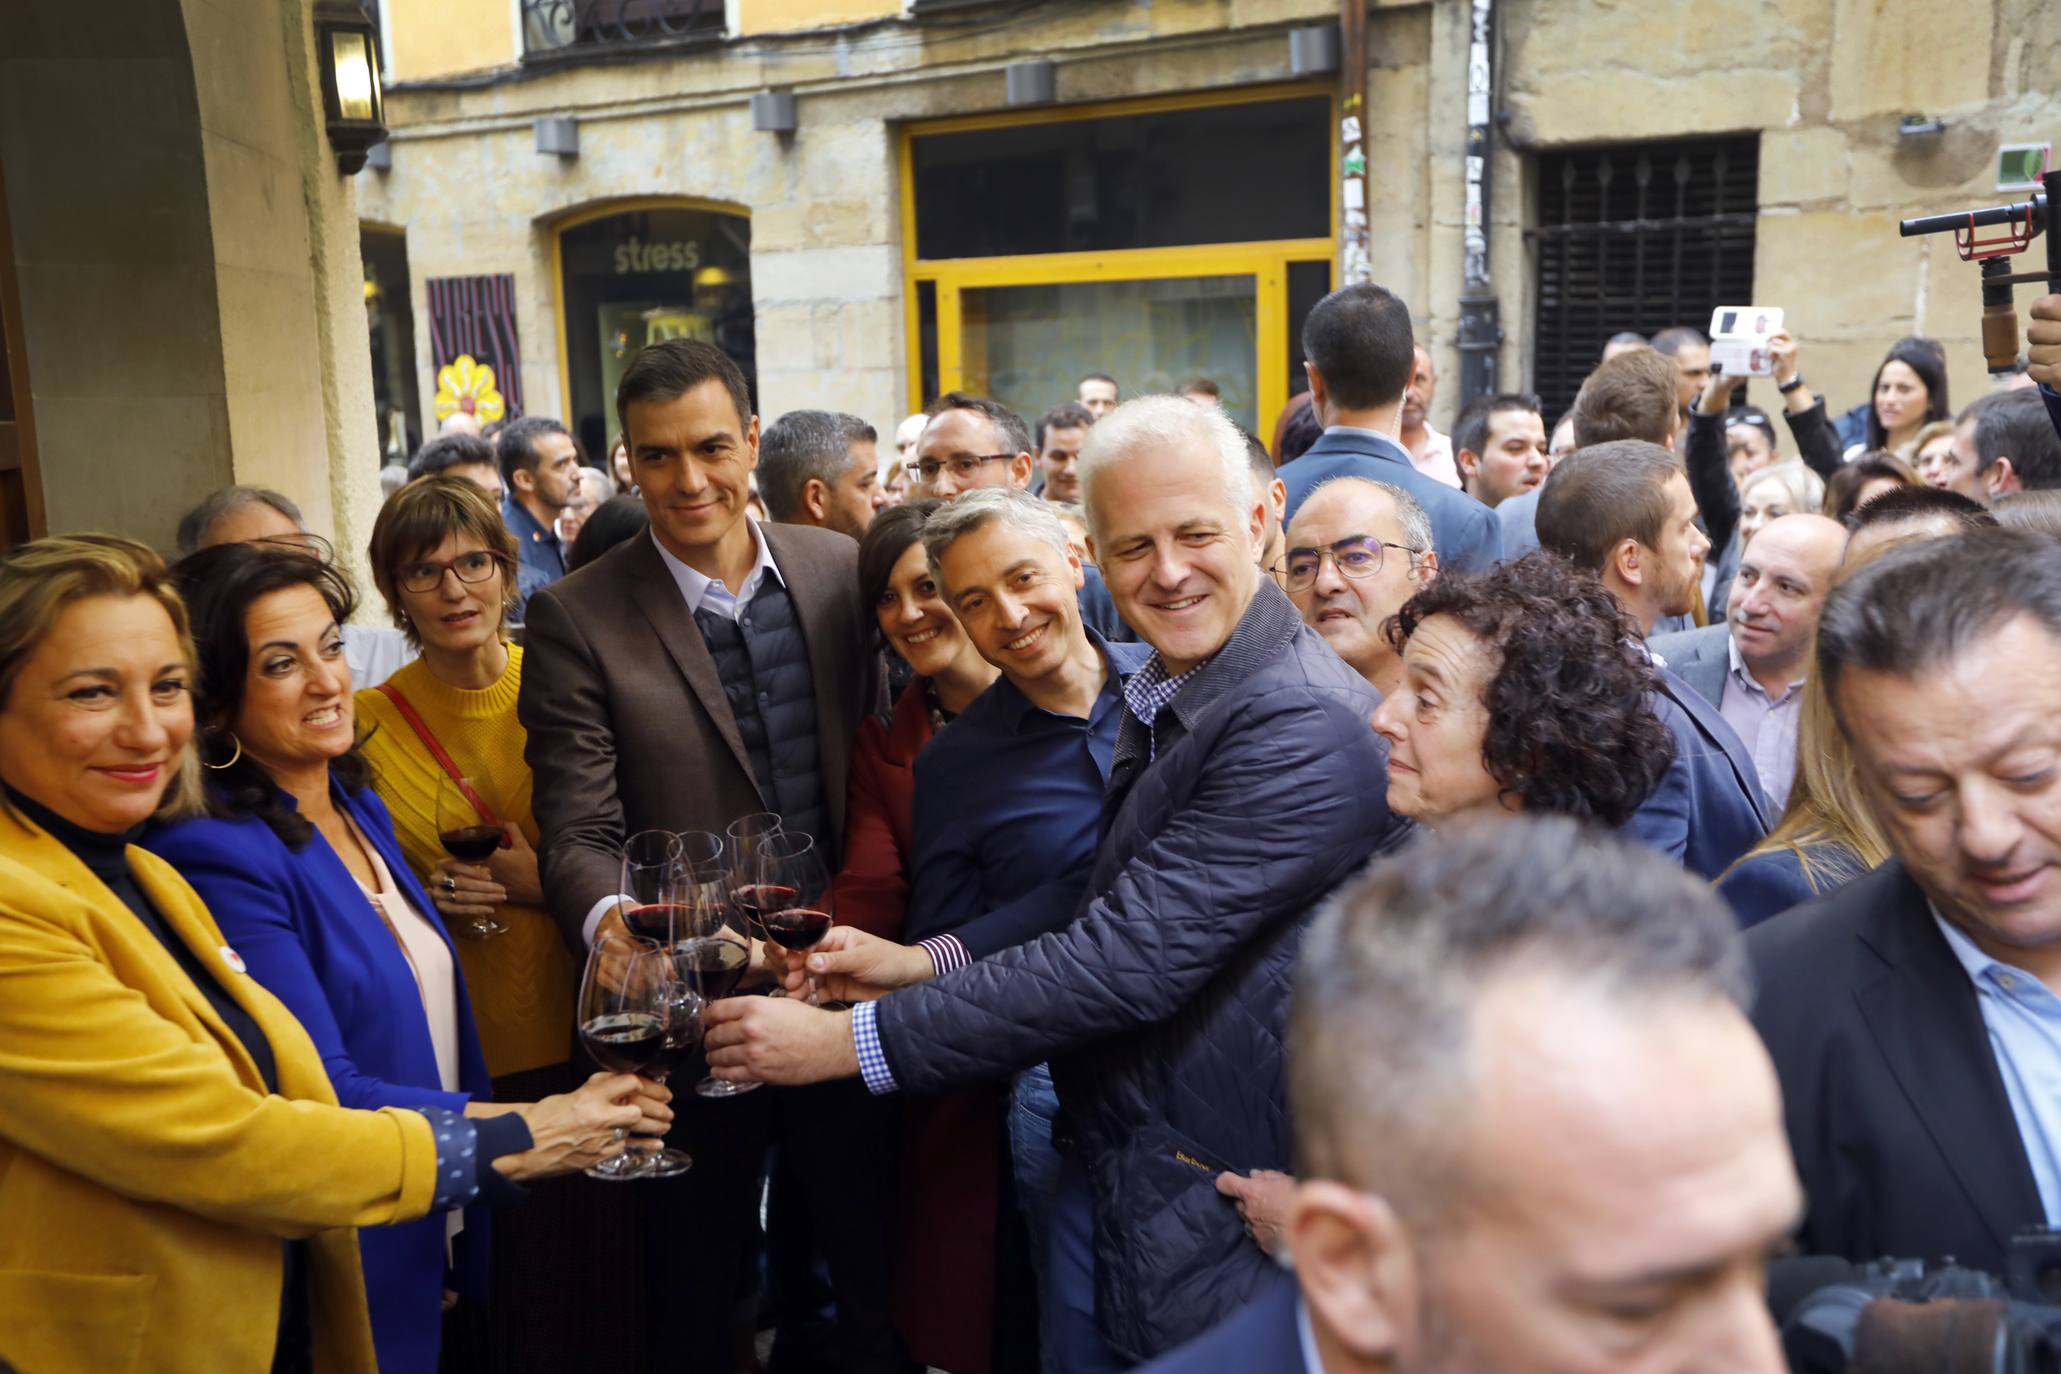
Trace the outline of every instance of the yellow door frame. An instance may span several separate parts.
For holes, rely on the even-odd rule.
[[[685,196],[624,196],[593,202],[548,216],[540,221],[550,238],[551,284],[557,351],[559,392],[558,413],[571,423],[570,361],[566,313],[562,239],[566,231],[615,216],[643,211],[697,211],[751,219],[750,208],[734,202]]]
[[[1286,98],[1336,95],[1326,84],[1281,83],[1251,87],[911,122],[900,129],[899,145],[907,386],[911,411],[924,406],[919,283],[929,281],[936,290],[938,392],[962,388],[965,380],[966,348],[963,292],[990,288],[1216,276],[1252,276],[1256,295],[1256,418],[1260,435],[1269,435],[1288,398],[1287,279],[1289,263],[1335,261],[1336,247],[1330,237],[1206,244],[1156,248],[930,260],[919,258],[912,143],[928,135],[1277,101]],[[1336,178],[1330,187],[1331,223],[1338,222]],[[1333,103],[1331,165],[1337,162],[1337,122]]]

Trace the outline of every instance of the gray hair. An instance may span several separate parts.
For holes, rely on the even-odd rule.
[[[817,480],[832,488],[851,463],[851,446],[857,442],[877,443],[877,433],[869,423],[849,414],[807,409],[790,411],[765,428],[760,440],[760,461],[757,473],[760,494],[771,520],[791,523],[800,512],[802,496],[809,479]]]
[[[1246,441],[1237,426],[1217,408],[1201,406],[1177,396],[1155,395],[1125,401],[1091,428],[1081,450],[1078,465],[1083,507],[1091,527],[1100,538],[1104,528],[1094,496],[1094,487],[1101,471],[1146,449],[1167,449],[1210,456],[1217,464],[1226,496],[1243,520],[1255,501],[1255,486]]]
[[[301,511],[291,499],[276,490],[257,486],[239,484],[221,488],[211,493],[181,518],[176,530],[176,545],[181,556],[191,554],[203,546],[211,529],[219,520],[251,505],[262,504],[270,507],[302,529],[306,528]]]
[[[972,534],[994,520],[1007,524],[1026,536],[1046,542],[1063,556],[1073,553],[1068,531],[1048,503],[1028,492],[1012,488],[978,488],[965,493],[936,509],[922,529],[922,540],[931,569],[938,571],[944,552],[961,536]]]
[[[1338,476],[1324,480],[1311,489],[1298,508],[1298,513],[1309,508],[1320,492],[1364,489],[1384,495],[1392,502],[1404,535],[1404,542],[1415,554],[1434,551],[1433,526],[1427,512],[1408,492],[1390,483],[1357,476]]]
[[[1426,835],[1340,890],[1317,916],[1301,949],[1289,1024],[1290,1092],[1301,1178],[1328,1178],[1377,1192],[1408,1213],[1436,1216],[1465,1172],[1464,1153],[1455,1143],[1475,1105],[1475,1014],[1490,986],[1509,973],[1544,974],[1578,985],[1572,996],[1640,1006],[1724,999],[1745,1006],[1748,974],[1734,920],[1709,887],[1663,856],[1565,816],[1520,816]]]
[[[1795,513],[1815,513],[1821,510],[1825,497],[1824,479],[1799,459],[1790,459],[1766,467],[1749,475],[1745,485],[1746,491],[1770,480],[1778,481],[1790,495]]]

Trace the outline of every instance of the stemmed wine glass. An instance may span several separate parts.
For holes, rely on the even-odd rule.
[[[692,937],[673,946],[673,966],[679,978],[698,995],[702,1006],[721,998],[735,995],[751,959],[748,945],[726,926],[720,926],[717,934]],[[709,1075],[695,1085],[697,1095],[713,1098],[733,1097],[759,1088],[761,1083],[725,1081]],[[726,877],[709,886],[728,889],[730,885]],[[727,893],[712,899],[718,902],[728,901]],[[710,921],[722,923],[723,917],[711,915]]]
[[[675,834],[661,830],[645,830],[632,835],[623,843],[618,893],[629,900],[618,908],[628,930],[637,937],[663,944],[689,934],[692,911],[685,893],[680,844]]]
[[[503,842],[503,827],[490,812],[484,813],[474,800],[480,796],[478,787],[471,778],[453,778],[446,774],[439,780],[435,805],[439,840],[446,853],[461,863],[483,866]],[[506,926],[490,915],[470,917],[457,933],[477,938],[485,938],[505,931]]]
[[[834,914],[829,870],[812,837],[800,832],[785,832],[769,837],[758,849],[757,907],[765,938],[787,951],[805,952],[818,944],[833,926]]]
[[[667,1020],[673,1009],[667,992],[666,965],[656,944],[629,936],[610,933],[595,940],[583,974],[577,1012],[580,1043],[599,1066],[611,1072],[644,1075],[659,1061],[666,1048]],[[585,1170],[590,1177],[612,1181],[654,1176],[627,1143],[627,1131],[619,1127],[616,1134],[617,1153]]]

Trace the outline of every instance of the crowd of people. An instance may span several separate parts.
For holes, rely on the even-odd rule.
[[[994,398],[951,391],[891,431],[823,409],[761,419],[731,357],[687,339],[633,356],[614,398],[622,435],[597,467],[554,419],[449,425],[396,474],[365,549],[340,559],[283,492],[231,486],[179,522],[177,560],[110,534],[58,534],[0,558],[0,1369],[72,1371],[833,1370],[867,1374],[1780,1368],[1764,1280],[1769,1255],[1941,1257],[2001,1273],[2014,1232],[2061,1221],[2061,701],[2061,297],[2037,305],[2028,370],[1956,413],[1937,343],[1899,340],[1860,406],[1834,417],[1786,332],[1770,345],[1779,429],[1690,329],[1615,336],[1564,416],[1517,392],[1477,398],[1435,431],[1436,372],[1401,299],[1360,285],[1317,302],[1302,334],[1308,381],[1265,441],[1232,423],[1212,382],[1130,400],[1099,370],[1031,422]]]

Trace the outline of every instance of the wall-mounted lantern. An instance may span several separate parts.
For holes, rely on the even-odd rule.
[[[340,170],[347,175],[356,174],[365,164],[367,149],[387,138],[374,22],[354,0],[317,0],[312,15],[328,137],[336,152]]]

